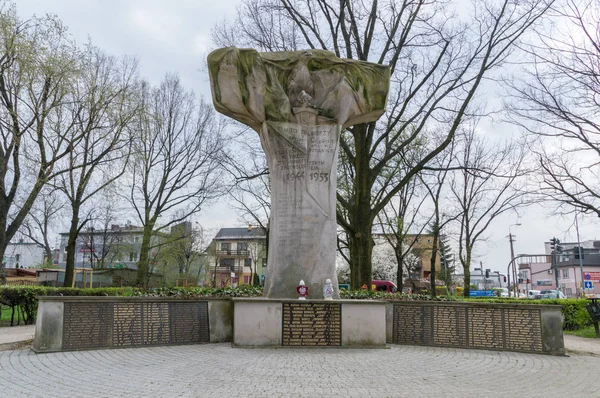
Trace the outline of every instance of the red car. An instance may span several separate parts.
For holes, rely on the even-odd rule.
[[[391,293],[395,293],[397,290],[397,285],[390,281],[384,280],[372,280],[372,290],[377,291],[381,291]]]

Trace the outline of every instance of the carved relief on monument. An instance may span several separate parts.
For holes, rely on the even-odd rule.
[[[389,67],[365,62],[340,59],[332,53],[322,50],[264,53],[253,50],[230,47],[214,51],[208,58],[214,105],[218,111],[251,127],[258,132],[269,166],[272,195],[268,261],[264,295],[273,298],[293,298],[298,281],[304,280],[309,288],[309,298],[319,298],[323,284],[330,278],[335,289],[334,298],[339,298],[335,265],[336,233],[336,175],[339,140],[342,129],[355,124],[376,121],[384,113],[389,83]]]

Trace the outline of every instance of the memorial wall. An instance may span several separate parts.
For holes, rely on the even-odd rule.
[[[525,305],[519,304],[463,303],[397,302],[388,304],[388,323],[391,323],[391,334],[388,339],[393,344],[403,344],[514,351],[538,353],[564,354],[564,346],[562,336],[562,320],[559,306]]]

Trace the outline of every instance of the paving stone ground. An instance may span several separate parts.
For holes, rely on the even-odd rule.
[[[26,397],[416,397],[420,398],[461,397],[518,397],[537,398],[600,397],[600,385],[597,381],[600,371],[600,356],[572,354],[569,358],[517,353],[412,346],[392,346],[388,349],[250,349],[232,348],[230,344],[195,345],[36,354],[29,350],[0,351],[0,397]]]

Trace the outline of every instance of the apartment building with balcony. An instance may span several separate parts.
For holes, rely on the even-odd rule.
[[[247,284],[263,284],[265,279],[267,260],[267,234],[263,228],[250,226],[242,228],[221,228],[214,238],[208,250],[209,258],[206,285],[213,285],[217,287],[236,286]]]

